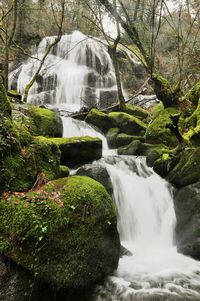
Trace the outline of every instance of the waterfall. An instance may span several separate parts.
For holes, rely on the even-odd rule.
[[[54,105],[59,108],[63,107],[70,111],[74,111],[78,110],[83,106],[94,106],[97,102],[102,107],[107,106],[116,101],[117,92],[115,75],[112,62],[105,45],[99,40],[86,36],[78,31],[68,35],[63,35],[59,43],[54,47],[46,58],[41,70],[35,82],[30,91],[28,101],[38,105],[45,104]],[[40,61],[44,54],[48,45],[56,38],[54,37],[45,37],[38,46],[36,53],[32,55],[35,58],[30,58],[16,69],[11,72],[9,76],[10,88],[16,89],[23,94],[25,86],[30,80],[38,68]]]
[[[181,301],[192,300],[200,301],[200,263],[191,258],[178,253],[174,244],[174,229],[176,222],[173,200],[172,188],[167,182],[154,173],[152,169],[148,167],[145,162],[145,158],[136,158],[124,156],[119,156],[112,158],[105,158],[99,162],[107,168],[113,185],[114,197],[118,213],[118,227],[121,243],[124,247],[131,251],[132,255],[125,255],[120,259],[118,268],[113,275],[107,278],[104,285],[98,286],[95,293],[94,300],[99,301],[164,301],[177,300]]]

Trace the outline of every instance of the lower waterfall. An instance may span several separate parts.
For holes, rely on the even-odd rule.
[[[138,158],[123,156],[119,156],[112,158],[105,158],[100,161],[107,169],[112,181],[114,193],[114,197],[118,213],[118,228],[120,236],[121,244],[130,251],[128,255],[123,255],[119,262],[119,265],[113,276],[108,277],[105,281],[104,285],[97,287],[95,294],[94,300],[99,301],[143,301],[147,300],[162,301],[178,300],[182,301],[189,300],[200,300],[200,262],[177,252],[174,242],[174,231],[176,220],[173,202],[172,188],[168,183],[155,173],[145,164],[145,158]]]

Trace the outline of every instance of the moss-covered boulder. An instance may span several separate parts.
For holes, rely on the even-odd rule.
[[[168,146],[172,146],[172,147],[176,146],[179,142],[178,138],[176,136],[173,132],[174,125],[173,122],[173,116],[176,116],[178,113],[177,109],[173,108],[168,108],[166,109],[160,110],[156,115],[155,119],[149,125],[146,132],[146,142],[149,143],[162,143]]]
[[[130,104],[126,104],[124,111],[125,112],[144,121],[149,115],[149,112],[141,107],[139,106],[134,105]]]
[[[13,119],[19,123],[24,125],[32,135],[36,136],[55,137],[62,137],[63,129],[62,121],[60,117],[57,112],[51,110],[46,108],[40,108],[32,105],[26,104],[27,105],[21,104],[14,104],[13,107]]]
[[[167,178],[173,184],[178,187],[182,187],[197,182],[200,178],[200,147],[192,149],[187,149],[180,154],[180,159],[178,163],[169,174]]]
[[[107,114],[114,125],[114,127],[119,128],[121,133],[122,132],[131,135],[137,135],[142,136],[145,134],[146,128],[146,124],[141,121],[141,120],[126,113],[122,112],[114,112]]]
[[[3,192],[4,190],[15,191],[26,191],[31,188],[35,185],[41,182],[58,178],[60,174],[60,151],[57,145],[49,139],[45,138],[37,137],[33,139],[31,144],[25,147],[23,147],[17,152],[11,152],[4,157],[0,165],[0,192]]]
[[[148,155],[152,150],[157,151],[159,155],[162,155],[164,153],[168,153],[169,151],[169,150],[166,146],[162,144],[158,144],[158,145],[144,143],[139,140],[133,140],[129,145],[122,147],[121,146],[118,150],[118,154],[123,155],[129,155],[144,156],[148,156]]]
[[[120,130],[117,128],[112,128],[107,132],[106,136],[109,148],[116,148],[127,145],[133,141],[134,140],[139,140],[144,142],[144,137],[137,136],[125,134],[126,133],[120,133]]]
[[[95,126],[99,129],[104,133],[106,133],[107,132],[109,128],[113,127],[112,124],[112,122],[108,115],[105,113],[104,113],[97,109],[92,109],[88,114],[86,117],[85,121]]]
[[[94,160],[100,159],[102,155],[102,140],[98,138],[89,137],[85,136],[85,137],[62,138],[53,138],[49,139],[51,142],[56,144],[59,148],[61,152],[61,156],[60,160],[62,165],[66,165],[70,167],[74,167],[78,165],[88,163]],[[45,141],[48,138],[44,138],[40,138]]]
[[[174,201],[177,220],[176,233],[176,238],[178,249],[180,252],[193,257],[199,260],[200,258],[200,182],[195,183],[182,188],[175,193]]]
[[[0,199],[0,252],[25,268],[35,277],[35,279],[48,284],[56,290],[61,289],[75,290],[87,288],[97,281],[102,279],[106,275],[111,273],[117,268],[119,256],[120,246],[119,237],[116,225],[117,221],[115,208],[112,200],[102,185],[91,178],[76,176],[74,177],[64,178],[50,182],[41,188],[35,191],[20,195],[7,196],[5,199]]]

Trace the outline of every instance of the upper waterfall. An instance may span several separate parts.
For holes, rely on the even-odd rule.
[[[59,107],[63,106],[69,110],[76,110],[83,106],[90,106],[100,102],[101,107],[107,106],[116,100],[117,91],[116,82],[112,61],[108,53],[106,45],[101,41],[85,35],[78,31],[75,31],[71,34],[62,36],[61,40],[53,48],[46,58],[39,75],[37,77],[35,82],[30,91],[28,101],[38,105],[43,104],[51,104]],[[16,69],[10,73],[9,79],[10,83],[10,88],[16,89],[23,94],[25,86],[30,80],[38,68],[40,61],[44,54],[48,45],[56,38],[52,36],[43,38],[38,46],[35,54],[32,54],[35,58],[30,58]]]

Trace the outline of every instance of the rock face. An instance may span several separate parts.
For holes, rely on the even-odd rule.
[[[66,165],[70,167],[74,167],[78,165],[88,163],[94,160],[100,159],[102,155],[102,143],[101,139],[97,138],[89,137],[85,136],[85,137],[63,138],[54,138],[48,139],[52,142],[56,144],[59,148],[61,152],[61,156],[60,161],[62,165]],[[43,140],[46,138],[42,138]]]
[[[90,177],[99,182],[104,186],[109,194],[112,195],[113,191],[111,180],[106,168],[105,167],[98,164],[87,164],[89,165],[85,165],[78,169],[77,173],[76,173],[77,175],[86,176]]]
[[[117,222],[115,208],[112,200],[102,185],[90,178],[86,177],[75,176],[50,182],[38,190],[21,195],[14,195],[0,200],[0,252],[22,266],[41,283],[49,285],[56,290],[63,289],[67,289],[71,291],[79,289],[85,289],[112,272],[117,268],[119,258],[120,246],[119,237],[116,226]]]
[[[175,208],[177,219],[177,226],[176,230],[177,236],[177,243],[179,251],[183,253],[199,260],[200,258],[200,182],[195,183],[182,188],[176,192],[174,200]]]

